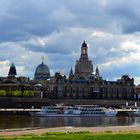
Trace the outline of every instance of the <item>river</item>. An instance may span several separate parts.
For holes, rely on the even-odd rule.
[[[10,115],[0,115],[0,129],[20,128],[37,127],[41,127],[46,128],[50,127],[63,126],[67,126],[84,127],[88,127],[105,126],[124,126],[128,125],[130,126],[135,125],[139,125],[140,127],[140,117],[34,117],[28,116]]]

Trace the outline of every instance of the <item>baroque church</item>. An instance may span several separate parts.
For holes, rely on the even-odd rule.
[[[88,54],[88,47],[85,41],[84,41],[81,46],[81,52],[79,60],[77,60],[75,65],[75,69],[74,72],[72,68],[71,67],[68,78],[64,75],[63,76],[60,72],[56,72],[54,76],[50,76],[50,71],[47,65],[46,66],[43,62],[36,68],[35,73],[34,80],[31,81],[30,84],[42,84],[42,90],[44,94],[44,96],[53,98],[76,99],[133,99],[134,93],[134,79],[129,77],[128,75],[124,75],[119,79],[115,81],[108,81],[103,79],[100,75],[99,71],[98,66],[96,68],[94,72],[93,67],[93,65],[91,60],[89,59]],[[37,88],[34,90],[38,90]]]
[[[43,98],[64,99],[118,99],[129,100],[134,98],[134,79],[129,77],[128,75],[124,75],[119,79],[115,81],[108,81],[103,79],[100,75],[99,71],[98,66],[97,66],[94,71],[92,61],[89,59],[88,54],[88,47],[85,41],[84,41],[81,46],[81,52],[79,60],[76,61],[75,67],[74,71],[71,67],[69,74],[69,76],[67,77],[59,72],[56,72],[54,76],[51,76],[49,68],[44,62],[42,58],[42,63],[38,65],[35,71],[34,78],[32,80],[27,77],[16,77],[17,71],[16,73],[16,68],[14,64],[12,64],[9,70],[8,76],[6,77],[0,77],[0,90],[8,90],[6,91],[14,90],[18,90],[22,91],[27,90],[31,90],[33,93],[34,97],[39,97]]]

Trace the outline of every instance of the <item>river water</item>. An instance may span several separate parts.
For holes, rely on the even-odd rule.
[[[20,128],[37,127],[42,127],[44,128],[60,126],[67,126],[84,127],[88,127],[105,126],[123,126],[130,125],[128,126],[136,125],[140,126],[140,117],[36,117],[26,116],[8,115],[0,115],[0,129]]]

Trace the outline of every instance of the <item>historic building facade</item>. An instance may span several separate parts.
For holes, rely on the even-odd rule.
[[[53,92],[57,98],[61,98],[80,99],[125,99],[123,100],[129,99],[133,99],[134,95],[134,79],[129,77],[128,75],[124,75],[119,79],[116,81],[111,81],[103,80],[99,72],[98,65],[96,68],[94,73],[92,62],[88,57],[88,48],[86,43],[84,42],[81,47],[81,53],[80,58],[77,62],[76,60],[75,71],[74,73],[71,67],[71,69],[69,75],[69,77],[67,78],[59,73],[59,75],[55,76],[55,79],[53,88]]]
[[[15,65],[12,63],[9,69],[8,76],[6,77],[0,77],[0,90],[4,90],[10,93],[11,91],[20,90],[18,91],[32,90],[29,88],[31,88],[29,84],[30,79],[27,77],[22,77],[24,76],[20,77],[16,77],[17,74]]]
[[[44,63],[42,58],[42,63],[38,65],[35,71],[34,77],[35,78],[31,80],[27,77],[16,77],[16,73],[17,74],[15,65],[13,63],[10,67],[9,72],[7,77],[0,77],[0,90],[8,90],[6,91],[14,90],[18,90],[22,91],[27,90],[32,90],[34,94],[35,97],[48,98],[74,99],[118,99],[129,100],[134,98],[134,79],[129,77],[128,75],[124,75],[119,79],[115,81],[108,81],[103,79],[100,75],[99,69],[97,65],[94,71],[92,61],[89,59],[88,54],[88,47],[85,41],[84,41],[81,47],[81,54],[79,60],[76,61],[74,72],[72,68],[70,69],[69,76],[67,77],[59,72],[56,72],[54,76],[51,76],[50,73],[49,67],[45,64]]]
[[[134,91],[134,97],[136,100],[140,99],[140,85],[136,85],[138,86],[135,86]]]

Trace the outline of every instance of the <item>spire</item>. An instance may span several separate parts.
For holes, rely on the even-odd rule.
[[[69,73],[69,79],[72,79],[73,77],[74,76],[72,66]]]
[[[42,63],[44,63],[44,57],[42,55]]]
[[[87,45],[85,41],[85,39],[82,45],[82,47],[87,47]]]
[[[98,65],[96,68],[96,75],[100,76],[98,75],[100,75],[99,72]]]
[[[13,77],[18,74],[16,72],[16,68],[14,64],[15,63],[12,63],[9,70],[8,76],[11,77],[11,76]]]
[[[72,67],[71,67],[69,75],[73,75],[73,71]]]

